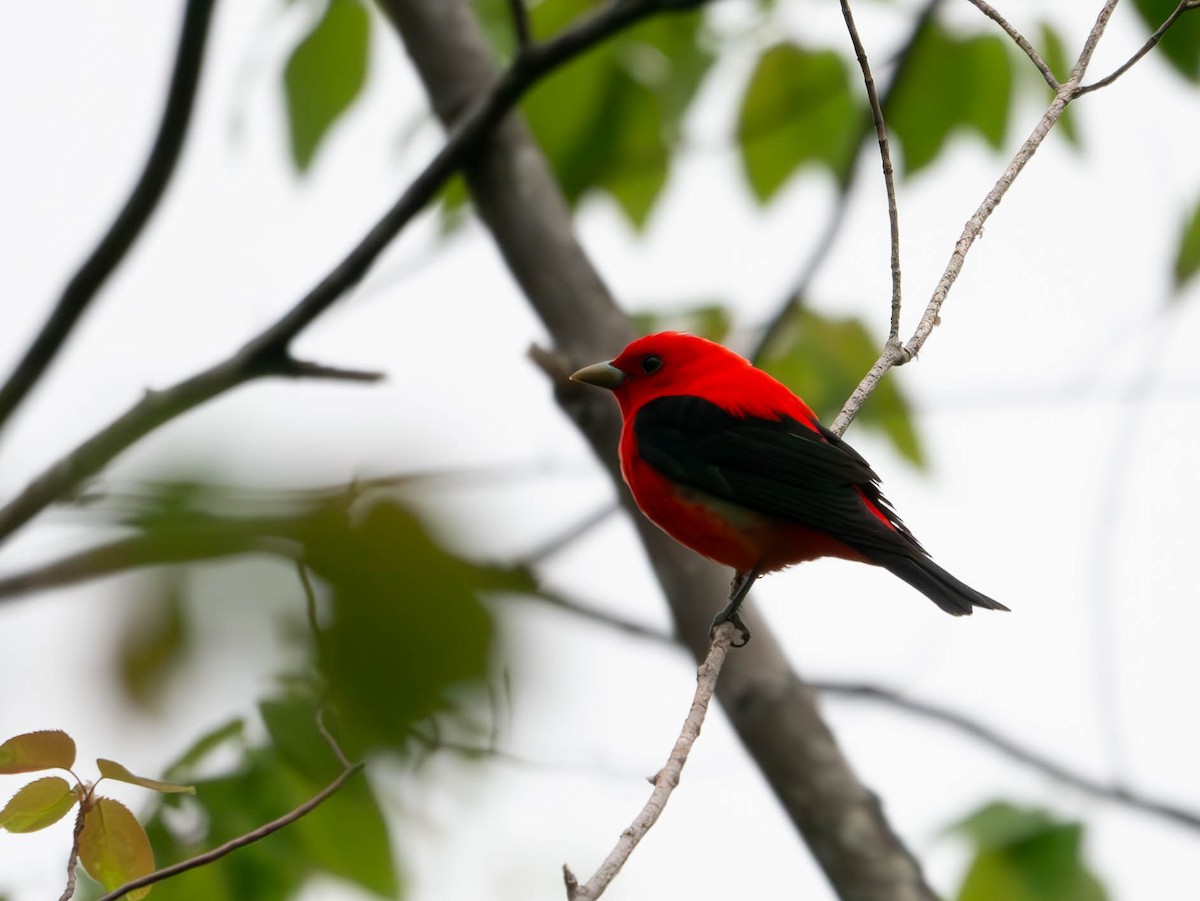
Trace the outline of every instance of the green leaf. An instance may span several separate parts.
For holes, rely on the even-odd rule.
[[[28,784],[19,790],[0,812],[0,827],[14,833],[33,832],[57,823],[74,805],[78,799],[75,792],[67,781],[59,777],[44,777]]]
[[[828,318],[807,309],[795,309],[775,339],[756,362],[806,400],[819,417],[828,423],[836,416],[847,398],[879,356],[879,351],[864,323],[857,318]],[[900,391],[894,378],[885,378],[859,412],[856,423],[884,434],[900,454],[917,467],[924,466],[924,455],[912,419],[910,404]]]
[[[906,174],[911,175],[931,164],[942,151],[950,135],[958,130],[975,131],[997,150],[1003,145],[1013,98],[1012,60],[1005,41],[997,36],[957,37],[947,32],[935,21],[931,21],[913,43],[907,64],[889,99],[886,113],[889,124],[903,150],[903,163]]]
[[[714,57],[701,38],[702,16],[698,11],[649,19],[564,66],[554,77],[541,81],[521,102],[527,123],[549,161],[570,204],[574,206],[591,191],[601,190],[613,198],[635,227],[644,225],[667,180],[673,150],[677,145],[683,117]],[[547,0],[531,8],[532,26],[539,37],[555,34],[595,6],[588,0]]]
[[[1070,67],[1066,56],[1065,45],[1058,31],[1046,21],[1039,25],[1039,42],[1043,58],[1061,84],[1067,79]],[[1076,124],[1073,109],[1069,106],[1059,118],[1056,127],[1070,145],[1078,149],[1082,145]]]
[[[330,0],[323,15],[308,34],[292,51],[284,70],[284,84],[293,162],[300,173],[308,169],[320,144],[338,118],[346,112],[356,99],[365,83],[368,64],[370,18],[360,0]]]
[[[181,568],[166,569],[160,577],[149,581],[146,593],[127,622],[117,653],[116,666],[121,684],[130,699],[143,708],[153,710],[162,699],[172,673],[182,662],[189,647],[189,637],[183,603],[186,584]]]
[[[393,501],[380,501],[360,523],[347,524],[345,515],[333,510],[309,538],[308,560],[315,574],[332,587],[334,623],[319,636],[319,662],[356,758],[370,747],[405,748],[416,723],[437,712],[456,708],[455,695],[462,690],[483,685],[492,637],[491,619],[480,602],[479,592],[521,581],[518,573],[498,572],[457,559],[432,542],[417,519]]]
[[[635,330],[642,335],[663,331],[680,331],[704,337],[720,343],[728,333],[732,323],[728,308],[716,303],[698,305],[674,310],[637,313],[631,316]]]
[[[997,802],[986,806],[951,828],[973,840],[977,851],[957,896],[958,901],[1103,901],[1107,896],[1101,884],[1085,865],[1081,854],[1083,827],[1078,823],[1057,821],[1044,811]]]
[[[1185,224],[1181,234],[1173,269],[1174,289],[1179,293],[1200,270],[1200,202],[1198,202],[1189,219]]]
[[[114,761],[106,759],[97,759],[98,769],[102,777],[154,790],[163,793],[178,793],[195,794],[194,786],[177,784],[148,778],[135,775],[122,765]]]
[[[0,774],[15,774],[55,768],[69,769],[75,762],[76,749],[73,739],[62,730],[45,730],[18,735],[0,744]]]
[[[1165,55],[1167,62],[1186,78],[1194,82],[1200,82],[1200,14],[1194,9],[1183,14],[1163,36],[1157,48],[1151,52]],[[1178,4],[1176,0],[1135,0],[1135,6],[1149,33],[1155,31],[1170,15]]]
[[[87,873],[107,890],[111,891],[129,881],[154,871],[154,855],[145,831],[131,812],[121,802],[102,797],[95,800],[84,816],[84,824],[79,843],[80,861]],[[137,901],[150,892],[150,886],[126,894],[128,901]]]
[[[316,708],[309,700],[295,697],[286,697],[262,701],[259,707],[264,723],[275,747],[282,757],[306,777],[316,782],[329,782],[343,768],[316,727]]]
[[[830,50],[809,50],[788,42],[770,47],[760,57],[742,100],[736,130],[743,168],[757,200],[765,203],[802,165],[815,164],[827,168],[839,184],[844,184],[849,176],[864,115],[852,92],[842,56]]]
[[[197,765],[216,749],[235,739],[241,739],[244,734],[244,720],[235,718],[205,733],[176,759],[164,772],[170,779],[177,779],[190,774]]]

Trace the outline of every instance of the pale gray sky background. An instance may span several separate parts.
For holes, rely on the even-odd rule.
[[[1152,55],[1116,85],[1077,106],[1084,150],[1048,140],[985,229],[920,361],[893,374],[912,397],[932,468],[916,473],[879,440],[852,427],[847,436],[881,472],[888,496],[940,563],[1015,611],[954,620],[884,572],[834,561],[810,564],[764,581],[758,598],[803,675],[873,679],[970,713],[1070,765],[1200,810],[1196,705],[1200,595],[1195,574],[1200,427],[1200,284],[1172,304],[1167,280],[1181,221],[1200,196],[1200,97]],[[440,144],[429,122],[405,143],[424,98],[394,40],[379,28],[368,92],[322,149],[311,178],[297,181],[287,160],[279,78],[285,53],[305,26],[304,11],[260,0],[220,4],[191,139],[164,206],[0,447],[2,497],[136,399],[226,355],[295,300],[356,241]],[[500,556],[529,549],[605,501],[611,490],[523,352],[544,335],[478,226],[441,245],[427,219],[409,230],[359,289],[302,338],[300,353],[333,364],[387,370],[386,385],[257,384],[184,417],[117,461],[113,480],[203,464],[250,483],[280,486],[437,466],[538,464],[538,479],[449,492],[440,526],[447,539]],[[560,864],[590,873],[640,806],[685,714],[695,670],[684,656],[524,605],[509,622],[514,702],[502,747],[543,767],[499,762],[467,770],[448,760],[400,777],[391,805],[405,815],[394,837],[417,900],[561,898]],[[5,290],[0,355],[5,373],[71,272],[118,207],[143,161],[159,113],[181,5],[143,0],[103,4],[12,4],[0,17],[0,73],[8,125],[0,154],[0,266]],[[169,716],[139,716],[90,685],[111,657],[110,639],[136,599],[141,575],[0,607],[0,735],[63,727],[79,740],[81,761],[105,756],[154,774],[195,735],[266,693],[279,667],[277,622],[294,598],[256,596],[258,563],[202,570],[195,578],[231,600],[264,604],[260,634],[228,635],[217,608],[197,614],[228,654],[196,663],[174,688]],[[633,235],[607,200],[586,203],[579,232],[613,289],[632,308],[668,308],[709,298],[727,301],[746,330],[769,316],[799,270],[833,197],[822,175],[801,175],[765,210],[750,202],[729,137],[735,101],[754,57],[748,51],[713,74],[688,131],[690,145],[645,236]],[[1087,855],[1117,899],[1176,897],[1194,878],[1200,835],[1077,794],[947,730],[874,705],[828,702],[827,712],[846,750],[941,889],[955,888],[966,856],[942,827],[993,797],[1037,804],[1088,823]],[[669,808],[607,897],[829,897],[828,888],[719,713],[712,715]],[[1042,111],[1028,98],[1015,114],[1003,158],[969,138],[900,192],[907,331],[911,331],[965,221]],[[546,565],[547,579],[599,605],[665,628],[668,617],[628,523],[613,519]],[[821,311],[862,314],[883,337],[889,296],[883,191],[874,169],[862,182],[844,235],[812,292]],[[0,891],[16,901],[58,897],[70,833],[69,822],[35,836],[0,835]],[[52,511],[0,553],[0,570],[11,571],[78,546],[92,534],[78,516]],[[1021,28],[1049,14],[1076,48],[1100,4],[1011,2],[1002,11]],[[1091,70],[1103,75],[1134,51],[1144,35],[1123,3]],[[883,61],[902,18],[894,7],[864,2],[857,14],[869,52]],[[843,40],[836,8],[795,3],[795,32],[814,42]],[[948,3],[955,20],[980,18],[967,3]],[[730,25],[744,15],[732,1],[715,12]]]

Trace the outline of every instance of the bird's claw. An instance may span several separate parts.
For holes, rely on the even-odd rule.
[[[729,613],[723,611],[714,618],[710,631],[710,639],[715,638],[716,631],[719,626],[727,622],[735,628],[737,635],[730,645],[733,649],[743,647],[749,642],[751,635],[750,631],[736,611]]]

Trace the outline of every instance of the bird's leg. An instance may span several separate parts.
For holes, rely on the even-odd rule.
[[[734,641],[731,647],[741,647],[748,643],[750,636],[750,632],[740,617],[738,611],[753,584],[762,573],[757,565],[747,572],[736,572],[730,586],[730,595],[728,603],[714,618],[710,634],[720,625],[726,622],[732,623],[739,633],[740,641]]]

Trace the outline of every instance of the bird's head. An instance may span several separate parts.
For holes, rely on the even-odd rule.
[[[588,366],[572,374],[571,380],[612,390],[625,415],[650,400],[662,396],[693,393],[707,385],[719,383],[732,373],[750,369],[748,361],[718,344],[706,339],[680,332],[661,332],[640,338],[632,342],[613,360]]]

